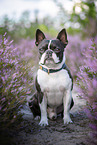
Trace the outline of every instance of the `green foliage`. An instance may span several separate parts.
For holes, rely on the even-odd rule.
[[[14,39],[15,42],[17,42],[22,38],[27,39],[28,37],[32,39],[35,38],[36,29],[40,28],[42,30],[46,33],[47,33],[53,37],[54,35],[55,37],[56,31],[54,28],[52,23],[54,22],[48,17],[44,18],[43,21],[40,21],[36,18],[34,22],[31,22],[30,17],[30,12],[28,11],[26,11],[24,12],[23,13],[18,21],[14,20],[16,19],[10,19],[6,14],[3,18],[2,20],[1,18],[0,27],[0,34],[3,35],[6,31],[7,33],[7,35],[10,36],[10,39]]]
[[[76,1],[74,4],[73,9],[71,13],[68,13],[68,11],[66,11],[63,5],[63,2],[59,0],[54,0],[54,1],[56,4],[60,9],[59,13],[58,14],[57,19],[59,20],[61,28],[62,27],[67,27],[68,33],[73,35],[77,33],[81,33],[84,38],[88,36],[88,37],[90,36],[91,38],[91,36],[95,37],[97,33],[97,11],[96,4],[95,0],[86,0]]]
[[[73,35],[77,34],[82,32],[82,30],[78,28],[74,28],[71,27],[67,28],[67,30],[68,34]]]
[[[50,16],[47,16],[40,20],[37,16],[37,10],[35,13],[35,20],[32,22],[30,19],[30,12],[28,11],[23,12],[19,20],[11,19],[6,15],[2,18],[4,19],[0,19],[0,34],[2,34],[3,35],[6,31],[8,35],[9,36],[17,42],[20,38],[24,38],[25,39],[28,37],[32,38],[31,39],[35,38],[35,33],[37,28],[39,28],[50,35],[50,36],[55,37],[56,34],[57,36],[57,31],[56,29],[60,27],[66,27],[68,32],[68,33],[73,35],[76,33],[82,33],[84,37],[91,36],[95,36],[97,32],[97,20],[96,16],[97,14],[95,1],[93,0],[92,1],[88,0],[83,0],[75,3],[73,8],[73,12],[70,14],[65,10],[62,2],[58,0],[53,0],[60,9],[57,16],[56,17],[52,19]]]
[[[97,15],[95,2],[93,1],[85,0],[87,1],[82,0],[81,2],[77,3],[76,2],[73,8],[73,11],[71,15],[70,22],[71,20],[72,24],[79,23],[80,28],[79,26],[79,28],[83,30],[83,34],[86,35],[84,34],[91,36],[95,36],[97,31],[96,26],[97,21],[96,16]]]

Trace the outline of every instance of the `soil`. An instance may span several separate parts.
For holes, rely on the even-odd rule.
[[[86,115],[84,111],[85,107],[86,109],[86,104],[85,100],[82,99],[76,96],[78,95],[74,92],[73,93],[74,102],[75,104],[70,113],[71,113],[71,118],[73,122],[74,123],[65,125],[64,126],[63,121],[61,115],[58,116],[57,120],[53,121],[49,120],[49,125],[45,127],[42,127],[37,124],[39,124],[39,120],[33,120],[33,116],[28,106],[24,106],[26,107],[22,110],[20,111],[24,113],[23,120],[21,124],[21,128],[18,133],[14,138],[15,143],[13,144],[20,145],[89,145],[89,142],[87,142],[88,134],[91,132],[89,126],[89,120]]]

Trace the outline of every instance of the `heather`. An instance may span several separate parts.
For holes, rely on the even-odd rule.
[[[97,36],[96,36],[93,38],[89,38],[81,39],[81,37],[77,35],[73,36],[68,36],[69,43],[68,44],[66,50],[66,62],[70,69],[74,79],[74,83],[76,84],[75,90],[76,89],[80,97],[86,100],[87,104],[86,102],[85,112],[88,117],[90,121],[89,127],[91,128],[92,133],[89,133],[89,142],[91,142],[91,144],[97,144]]]
[[[92,39],[94,38],[88,38],[88,37],[84,39],[82,39],[80,35],[77,35],[73,36],[69,35],[68,37],[68,41],[69,41],[65,52],[66,54],[66,62],[71,71],[74,78],[74,80],[76,80],[78,72],[80,71],[80,65],[81,67],[84,63],[85,55],[84,57],[83,51],[84,51],[89,48],[92,44]],[[94,42],[97,46],[97,37],[95,37]]]
[[[81,50],[83,51],[81,52],[83,56],[82,65],[80,65],[79,70],[81,71],[77,72],[77,83],[79,87],[79,92],[80,96],[84,98],[87,102],[87,105],[85,111],[87,115],[90,120],[90,124],[89,125],[92,131],[91,135],[90,133],[90,138],[91,144],[97,144],[97,46],[95,42],[97,42],[96,39],[94,39],[90,41],[91,43],[90,47],[86,47],[86,48]]]
[[[28,65],[27,64],[27,59],[26,61],[24,57],[20,57],[22,56],[20,51],[19,48],[14,46],[13,41],[9,41],[9,40],[6,35],[6,33],[2,36],[0,36],[0,129],[5,129],[10,127],[13,123],[17,123],[19,120],[21,123],[21,115],[19,112],[20,110],[26,102],[27,100],[27,95],[31,94],[33,82],[32,71],[30,66]]]

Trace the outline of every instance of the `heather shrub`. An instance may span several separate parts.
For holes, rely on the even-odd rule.
[[[68,42],[69,40],[66,50],[66,63],[67,65],[70,69],[72,73],[74,79],[76,80],[77,76],[77,74],[80,70],[80,65],[81,67],[84,63],[84,58],[83,51],[87,49],[88,47],[92,45],[92,41],[88,38],[84,40],[81,39],[80,35],[70,36],[69,34],[68,38]],[[97,44],[97,35],[94,40],[94,43]]]
[[[87,48],[82,50],[83,57],[83,61],[81,62],[83,62],[79,69],[80,69],[80,70],[77,75],[78,76],[77,81],[78,86],[79,84],[79,91],[81,96],[85,99],[86,99],[87,103],[87,106],[86,113],[90,120],[90,126],[93,132],[92,133],[90,137],[91,137],[91,143],[96,144],[97,144],[97,47],[95,43],[95,40],[91,41],[91,47]]]
[[[66,62],[72,73],[74,79],[75,78],[76,80],[77,74],[79,72],[79,68],[83,63],[84,55],[83,57],[82,50],[83,50],[88,47],[89,47],[89,41],[88,39],[83,41],[80,37],[81,36],[78,35],[74,36],[68,36],[68,42],[69,40],[66,50],[66,58],[67,62]]]
[[[0,129],[8,127],[13,124],[11,123],[17,122],[21,115],[19,112],[20,110],[26,102],[26,99],[27,95],[31,93],[32,89],[33,81],[31,67],[29,67],[29,66],[23,57],[22,58],[18,48],[17,46],[17,48],[13,45],[13,41],[9,41],[7,37],[6,39],[6,34],[2,35],[4,36],[0,36]]]
[[[19,50],[19,52],[18,52],[20,56],[20,57],[24,59],[25,57],[25,61],[30,62],[32,62],[34,66],[34,63],[36,63],[38,58],[37,57],[37,49],[35,49],[35,41],[33,38],[32,41],[29,37],[26,39],[20,39],[18,43],[16,45],[15,43],[15,48],[16,46]]]

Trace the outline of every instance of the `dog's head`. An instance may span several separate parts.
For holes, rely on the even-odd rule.
[[[65,29],[62,29],[59,33],[56,39],[52,40],[47,40],[44,34],[41,30],[37,29],[36,34],[36,43],[35,41],[36,46],[38,46],[40,56],[40,60],[39,63],[48,67],[55,67],[59,64],[62,63],[63,59],[65,62],[64,58],[65,60],[64,56],[65,58],[64,53],[64,49],[68,43],[66,31]]]

